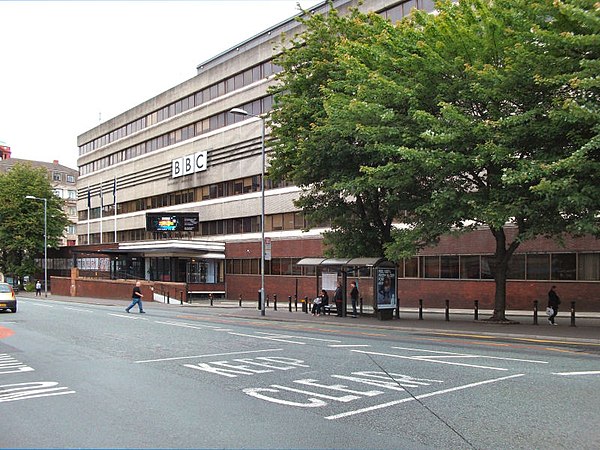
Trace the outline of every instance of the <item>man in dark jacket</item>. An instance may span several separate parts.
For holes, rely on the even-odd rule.
[[[548,321],[550,325],[557,325],[554,320],[558,312],[559,306],[561,302],[559,297],[556,291],[556,286],[552,286],[548,294],[548,307],[553,309],[553,313],[549,316]]]

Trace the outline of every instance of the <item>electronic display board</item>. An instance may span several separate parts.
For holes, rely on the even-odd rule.
[[[199,231],[199,213],[185,213],[146,213],[146,230],[154,232],[179,231]]]

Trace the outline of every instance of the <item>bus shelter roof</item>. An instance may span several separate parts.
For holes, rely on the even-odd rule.
[[[344,258],[316,258],[304,258],[297,262],[296,264],[300,266],[359,266],[374,267],[386,259],[379,257]]]

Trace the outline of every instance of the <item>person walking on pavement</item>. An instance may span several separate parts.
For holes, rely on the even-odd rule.
[[[41,280],[37,280],[36,285],[35,283],[36,296],[41,296],[42,285],[40,281]]]
[[[353,315],[352,317],[355,318],[357,317],[357,305],[359,294],[358,288],[357,287],[356,282],[351,282],[350,287],[351,285],[351,289],[350,296],[352,305]]]
[[[336,305],[336,310],[337,316],[341,317],[342,315],[342,307],[343,301],[342,286],[341,282],[338,281],[336,290],[334,294],[334,298],[333,299]]]
[[[556,286],[552,286],[548,294],[548,304],[547,306],[553,310],[552,314],[549,316],[548,321],[550,325],[558,325],[555,322],[555,318],[557,315],[560,303],[561,303],[560,299],[556,291]]]
[[[129,313],[131,308],[132,308],[137,304],[139,308],[139,313],[146,313],[143,309],[142,301],[143,295],[141,292],[141,282],[137,281],[134,288],[133,287],[132,296],[132,303],[125,309],[127,313]]]

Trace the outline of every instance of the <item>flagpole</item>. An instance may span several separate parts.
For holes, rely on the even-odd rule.
[[[114,177],[113,188],[113,192],[114,212],[113,210],[114,216],[114,242],[117,243],[117,199],[116,195],[117,189],[117,181],[116,177]]]
[[[100,187],[100,244],[104,243],[103,242],[103,187],[102,182],[101,180]]]
[[[90,218],[91,202],[91,195],[89,185],[88,183],[87,196],[87,243],[89,246],[90,242],[90,224],[91,216]]]

